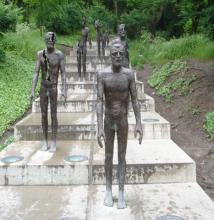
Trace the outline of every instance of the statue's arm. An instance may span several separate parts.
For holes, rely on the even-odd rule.
[[[103,99],[104,91],[103,86],[102,73],[99,72],[97,78],[97,119],[98,135],[98,143],[101,148],[103,147],[101,140],[102,136],[105,140],[105,136],[103,128]]]
[[[62,87],[62,96],[66,97],[65,98],[67,97],[66,92],[66,82],[65,67],[64,56],[62,52],[60,52],[60,71],[61,75]]]
[[[37,59],[34,72],[32,83],[32,85],[31,98],[30,96],[31,101],[34,99],[35,95],[35,91],[38,80],[40,70],[41,66],[41,54],[39,51],[37,54]]]
[[[133,108],[136,120],[135,137],[137,136],[137,132],[140,136],[139,139],[139,143],[141,143],[142,139],[143,132],[142,132],[141,115],[140,111],[140,107],[137,96],[137,93],[135,79],[134,74],[131,70],[130,77],[130,86],[129,86],[131,98]]]

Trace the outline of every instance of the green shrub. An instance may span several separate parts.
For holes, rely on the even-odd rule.
[[[6,57],[5,58],[5,53],[0,47],[0,62],[4,62]]]
[[[77,3],[71,3],[73,4],[63,5],[58,9],[57,13],[53,13],[49,16],[48,20],[45,24],[46,27],[51,31],[53,31],[60,34],[67,34],[72,33],[72,32],[81,28],[82,18],[82,10],[79,4]]]
[[[2,1],[0,3],[0,32],[13,31],[15,31],[18,17],[18,10],[12,7],[12,4],[8,5],[4,5]]]
[[[205,116],[204,128],[208,135],[211,139],[214,139],[214,112],[207,112]]]

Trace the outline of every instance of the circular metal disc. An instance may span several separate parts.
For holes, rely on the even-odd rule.
[[[183,218],[178,216],[170,215],[163,215],[165,216],[161,216],[157,218],[155,219],[157,220],[186,220]]]
[[[68,217],[63,217],[59,218],[59,220],[77,220],[79,219]]]
[[[148,119],[143,119],[143,121],[148,122],[158,122],[159,120],[160,119],[147,118]]]
[[[0,160],[4,163],[8,164],[18,162],[24,159],[24,157],[20,156],[8,156],[3,158]]]
[[[80,162],[88,160],[88,157],[83,155],[70,155],[72,156],[68,156],[63,159],[67,161],[70,162]]]

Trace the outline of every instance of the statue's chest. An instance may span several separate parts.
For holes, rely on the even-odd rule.
[[[51,55],[47,55],[49,56],[46,55],[46,58],[47,64],[49,68],[53,68],[58,66],[59,64],[59,60],[57,55],[55,54]],[[45,65],[45,59],[44,56],[42,61],[44,61],[42,63],[44,67]]]
[[[128,77],[124,74],[110,74],[106,76],[104,80],[104,86],[107,91],[123,92],[128,90],[129,86],[129,82]]]

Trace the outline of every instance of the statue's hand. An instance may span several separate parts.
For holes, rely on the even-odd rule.
[[[103,138],[105,143],[105,134],[103,130],[103,129],[99,131],[98,130],[98,135],[97,140],[100,147],[101,148],[103,148],[102,138]]]
[[[142,142],[143,134],[142,127],[141,123],[137,123],[139,124],[136,124],[134,135],[136,139],[137,138],[137,134],[139,134],[139,144],[143,143]]]

